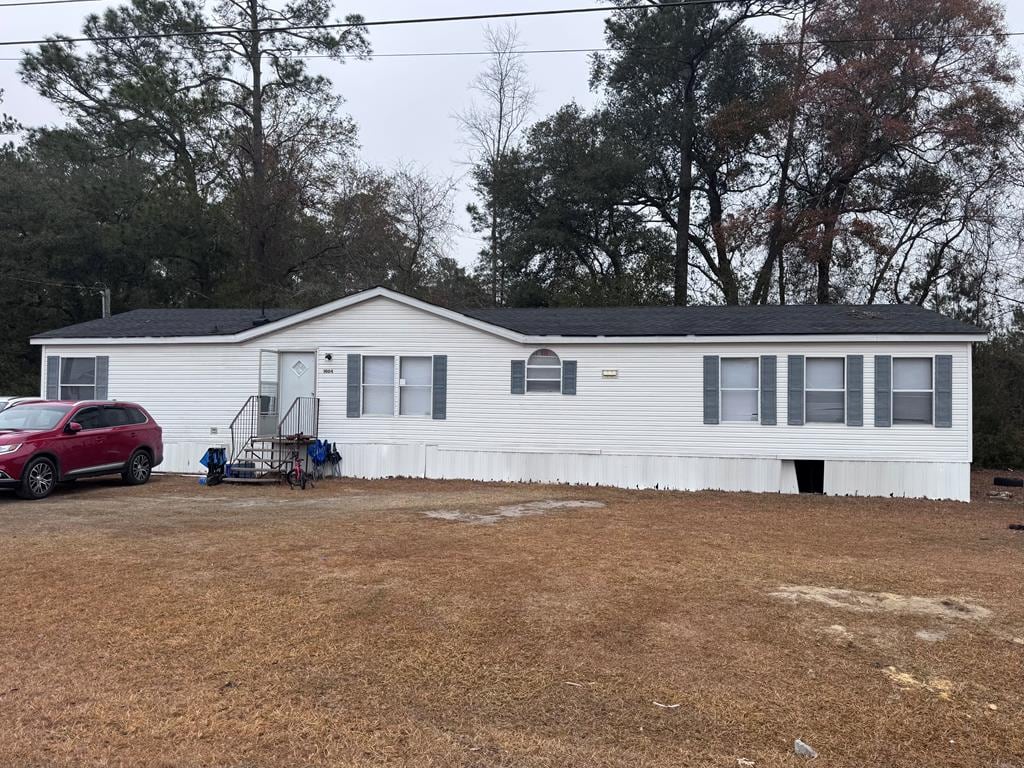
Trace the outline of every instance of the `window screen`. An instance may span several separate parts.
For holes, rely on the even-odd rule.
[[[562,374],[560,358],[553,351],[546,349],[535,351],[528,359],[526,370],[526,389],[527,393],[534,392],[561,393]]]
[[[400,415],[419,416],[431,416],[432,386],[432,357],[401,357],[400,362]]]
[[[759,382],[759,363],[757,358],[723,358],[721,362],[721,421],[726,422],[758,422]]]
[[[807,358],[805,378],[805,419],[807,423],[845,423],[845,358]]]
[[[363,381],[362,414],[367,415],[394,415],[395,366],[393,357],[375,356],[368,356],[363,358]]]
[[[927,425],[933,423],[933,381],[932,358],[895,358],[893,362],[892,379],[892,415],[894,424],[922,424]]]
[[[96,363],[95,358],[61,358],[60,373],[60,399],[74,401],[92,400],[96,399]]]

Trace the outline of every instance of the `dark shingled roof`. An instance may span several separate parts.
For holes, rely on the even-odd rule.
[[[782,306],[636,307],[610,308],[511,308],[462,310],[463,315],[530,336],[626,337],[669,336],[861,335],[982,334],[983,330],[914,305],[839,306],[835,305]],[[288,309],[257,310],[245,309],[140,309],[43,333],[33,338],[104,339],[189,337],[231,335],[293,315],[300,310]]]
[[[140,309],[114,315],[110,318],[94,320],[39,334],[33,338],[64,338],[73,339],[96,338],[157,338],[183,336],[190,337],[230,335],[281,319],[300,311],[293,309],[268,309],[264,311],[251,309]]]
[[[981,329],[914,305],[788,305],[784,306],[721,306],[590,308],[503,308],[464,311],[471,317],[531,336],[728,336],[801,335],[946,334],[982,334]]]

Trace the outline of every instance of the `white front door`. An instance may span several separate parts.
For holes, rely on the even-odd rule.
[[[279,394],[279,418],[283,419],[297,398],[304,397],[316,397],[316,353],[296,352],[281,352],[279,359],[279,375],[280,379]]]

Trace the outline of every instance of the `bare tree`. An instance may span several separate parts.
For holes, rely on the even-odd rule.
[[[519,31],[513,24],[496,28],[488,27],[484,35],[491,56],[487,66],[469,86],[475,97],[470,106],[456,117],[465,135],[477,181],[477,191],[482,195],[485,211],[481,215],[488,231],[486,255],[489,263],[492,302],[497,304],[499,300],[502,268],[500,214],[494,202],[493,185],[500,172],[501,163],[518,144],[535,103],[536,91],[530,83],[522,52]]]
[[[393,175],[391,200],[393,220],[401,237],[401,247],[397,249],[394,281],[397,289],[410,294],[423,284],[425,273],[431,270],[443,257],[450,246],[454,226],[453,213],[454,181],[450,178],[433,178],[422,169],[403,164]]]

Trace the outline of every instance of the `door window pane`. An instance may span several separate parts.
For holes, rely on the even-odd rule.
[[[71,421],[79,423],[83,430],[97,429],[106,426],[102,418],[100,409],[97,407],[92,407],[81,410],[72,417]]]

